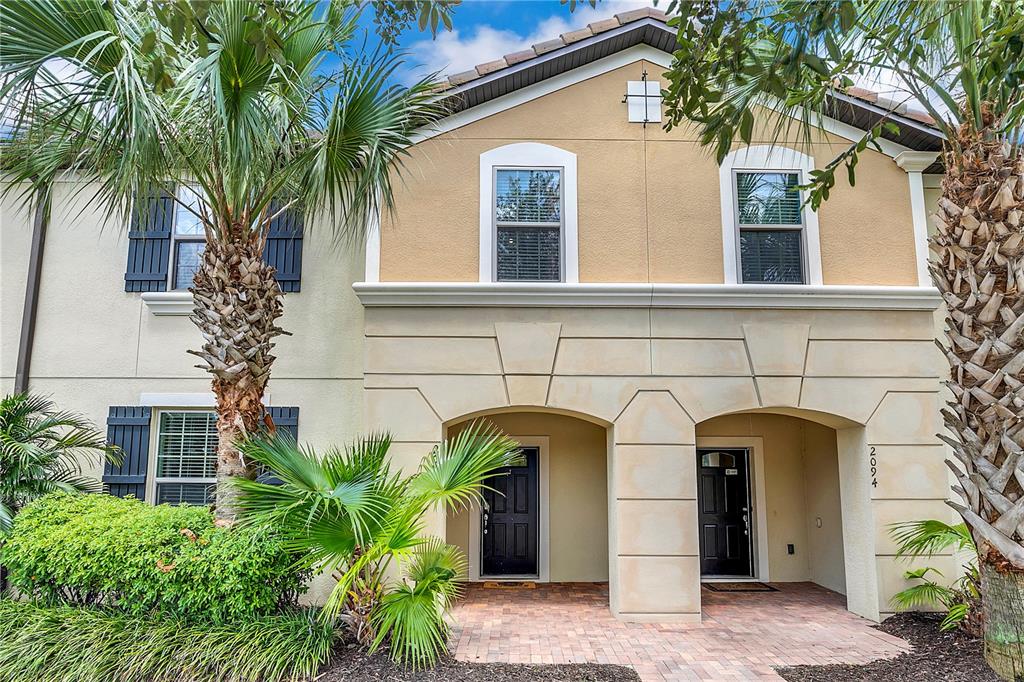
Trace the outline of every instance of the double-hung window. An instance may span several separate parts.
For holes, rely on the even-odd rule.
[[[213,503],[215,495],[217,454],[216,414],[211,411],[164,411],[159,413],[156,455],[155,498],[156,503],[187,504],[204,505]]]
[[[801,196],[799,173],[787,171],[735,171],[733,177],[735,190],[739,253],[740,281],[744,283],[806,283],[804,221]]]
[[[495,264],[495,281],[563,281],[563,256],[563,171],[559,168],[494,168]]]
[[[177,201],[174,205],[171,280],[171,288],[175,290],[184,290],[190,287],[196,272],[199,268],[205,245],[205,230],[199,217],[201,198],[194,188],[187,185],[180,185],[177,190]]]

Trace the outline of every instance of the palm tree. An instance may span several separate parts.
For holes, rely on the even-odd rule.
[[[82,465],[91,460],[117,460],[117,454],[106,442],[104,435],[89,421],[71,412],[59,411],[48,397],[28,394],[12,394],[0,399],[0,535],[9,532],[15,515],[27,503],[50,492],[101,492],[102,486],[98,479],[83,476]]]
[[[212,378],[218,433],[216,514],[226,521],[235,517],[234,488],[224,483],[234,476],[252,477],[252,466],[240,457],[236,441],[264,426],[263,397],[274,360],[274,339],[285,332],[276,324],[283,311],[282,292],[269,265],[261,258],[271,221],[286,209],[324,216],[340,239],[361,235],[369,215],[392,206],[392,178],[412,132],[439,114],[426,80],[404,89],[391,83],[400,59],[389,52],[354,58],[348,45],[355,32],[355,11],[365,4],[354,0],[314,3],[303,0],[236,0],[210,3],[110,2],[103,0],[35,0],[5,3],[0,30],[0,101],[6,102],[11,142],[3,160],[13,182],[4,191],[22,191],[26,200],[45,189],[59,173],[74,172],[107,213],[125,220],[134,205],[137,216],[148,216],[161,195],[195,216],[205,235],[205,249],[193,282],[194,321],[204,340],[194,353]],[[448,25],[446,4],[424,3],[420,11],[436,25],[438,16]],[[377,3],[378,13],[390,7],[398,22],[409,21],[404,3]],[[195,187],[196,200],[183,198],[174,188],[183,185]],[[54,61],[62,66],[63,80],[52,73]]]
[[[979,550],[988,661],[1007,680],[1024,674],[1024,2],[1022,0],[857,0],[831,3],[781,3],[772,0],[712,0],[672,3],[679,22],[677,50],[668,76],[668,126],[694,122],[720,162],[736,141],[750,144],[756,113],[785,107],[794,116],[803,140],[822,128],[834,91],[852,85],[851,75],[896,77],[910,97],[925,106],[945,137],[942,193],[931,240],[931,277],[942,294],[948,312],[945,340],[940,341],[952,368],[948,385],[953,397],[943,411],[961,502],[949,502],[963,517]],[[813,172],[808,190],[813,209],[827,199],[837,171],[845,167],[852,182],[856,171],[857,156],[896,125],[882,121],[824,168]],[[773,127],[777,141],[794,125],[794,117],[775,116]]]
[[[519,463],[519,444],[495,429],[477,421],[454,438],[435,447],[409,476],[395,471],[388,454],[391,442],[387,435],[374,435],[343,450],[333,449],[321,455],[282,436],[270,440],[255,438],[240,445],[246,457],[275,472],[280,484],[272,485],[246,479],[235,480],[243,522],[273,525],[308,568],[335,573],[338,580],[321,613],[329,621],[338,616],[358,643],[373,650],[387,641],[394,659],[417,666],[433,663],[446,648],[448,629],[443,612],[458,595],[466,561],[459,550],[439,539],[423,537],[423,516],[432,508],[462,507],[479,500],[484,481],[505,467]],[[401,579],[388,581],[397,563]]]

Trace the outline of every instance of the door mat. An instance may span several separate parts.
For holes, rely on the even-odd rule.
[[[704,582],[703,587],[716,592],[772,592],[779,590],[765,583],[759,582]]]
[[[536,589],[536,582],[510,582],[486,581],[482,583],[485,589]]]

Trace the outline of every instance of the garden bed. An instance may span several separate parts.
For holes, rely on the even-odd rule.
[[[791,682],[844,682],[859,681],[886,682],[921,682],[925,680],[941,680],[945,682],[1000,682],[984,661],[982,640],[971,637],[959,631],[943,632],[938,629],[942,616],[920,613],[903,613],[892,617],[877,627],[884,632],[905,639],[913,645],[913,651],[898,656],[861,665],[840,664],[817,666],[796,666],[777,669],[778,674]]]
[[[447,658],[430,670],[413,671],[397,665],[381,653],[369,657],[357,650],[343,650],[334,657],[330,665],[316,678],[316,682],[545,682],[639,682],[639,677],[633,669],[625,666],[601,664],[533,665],[518,665],[498,663],[469,663]]]

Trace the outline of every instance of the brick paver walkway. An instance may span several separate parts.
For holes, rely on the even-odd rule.
[[[598,662],[633,666],[645,681],[779,679],[772,667],[803,664],[860,663],[893,656],[910,648],[905,641],[873,629],[868,621],[846,611],[844,597],[811,583],[774,584],[780,591],[763,593],[725,593],[702,590],[703,620],[701,624],[637,624],[615,621],[608,609],[607,584],[579,583],[539,584],[536,589],[488,589],[475,585],[469,586],[465,598],[452,610],[457,659],[484,662],[541,663]]]

